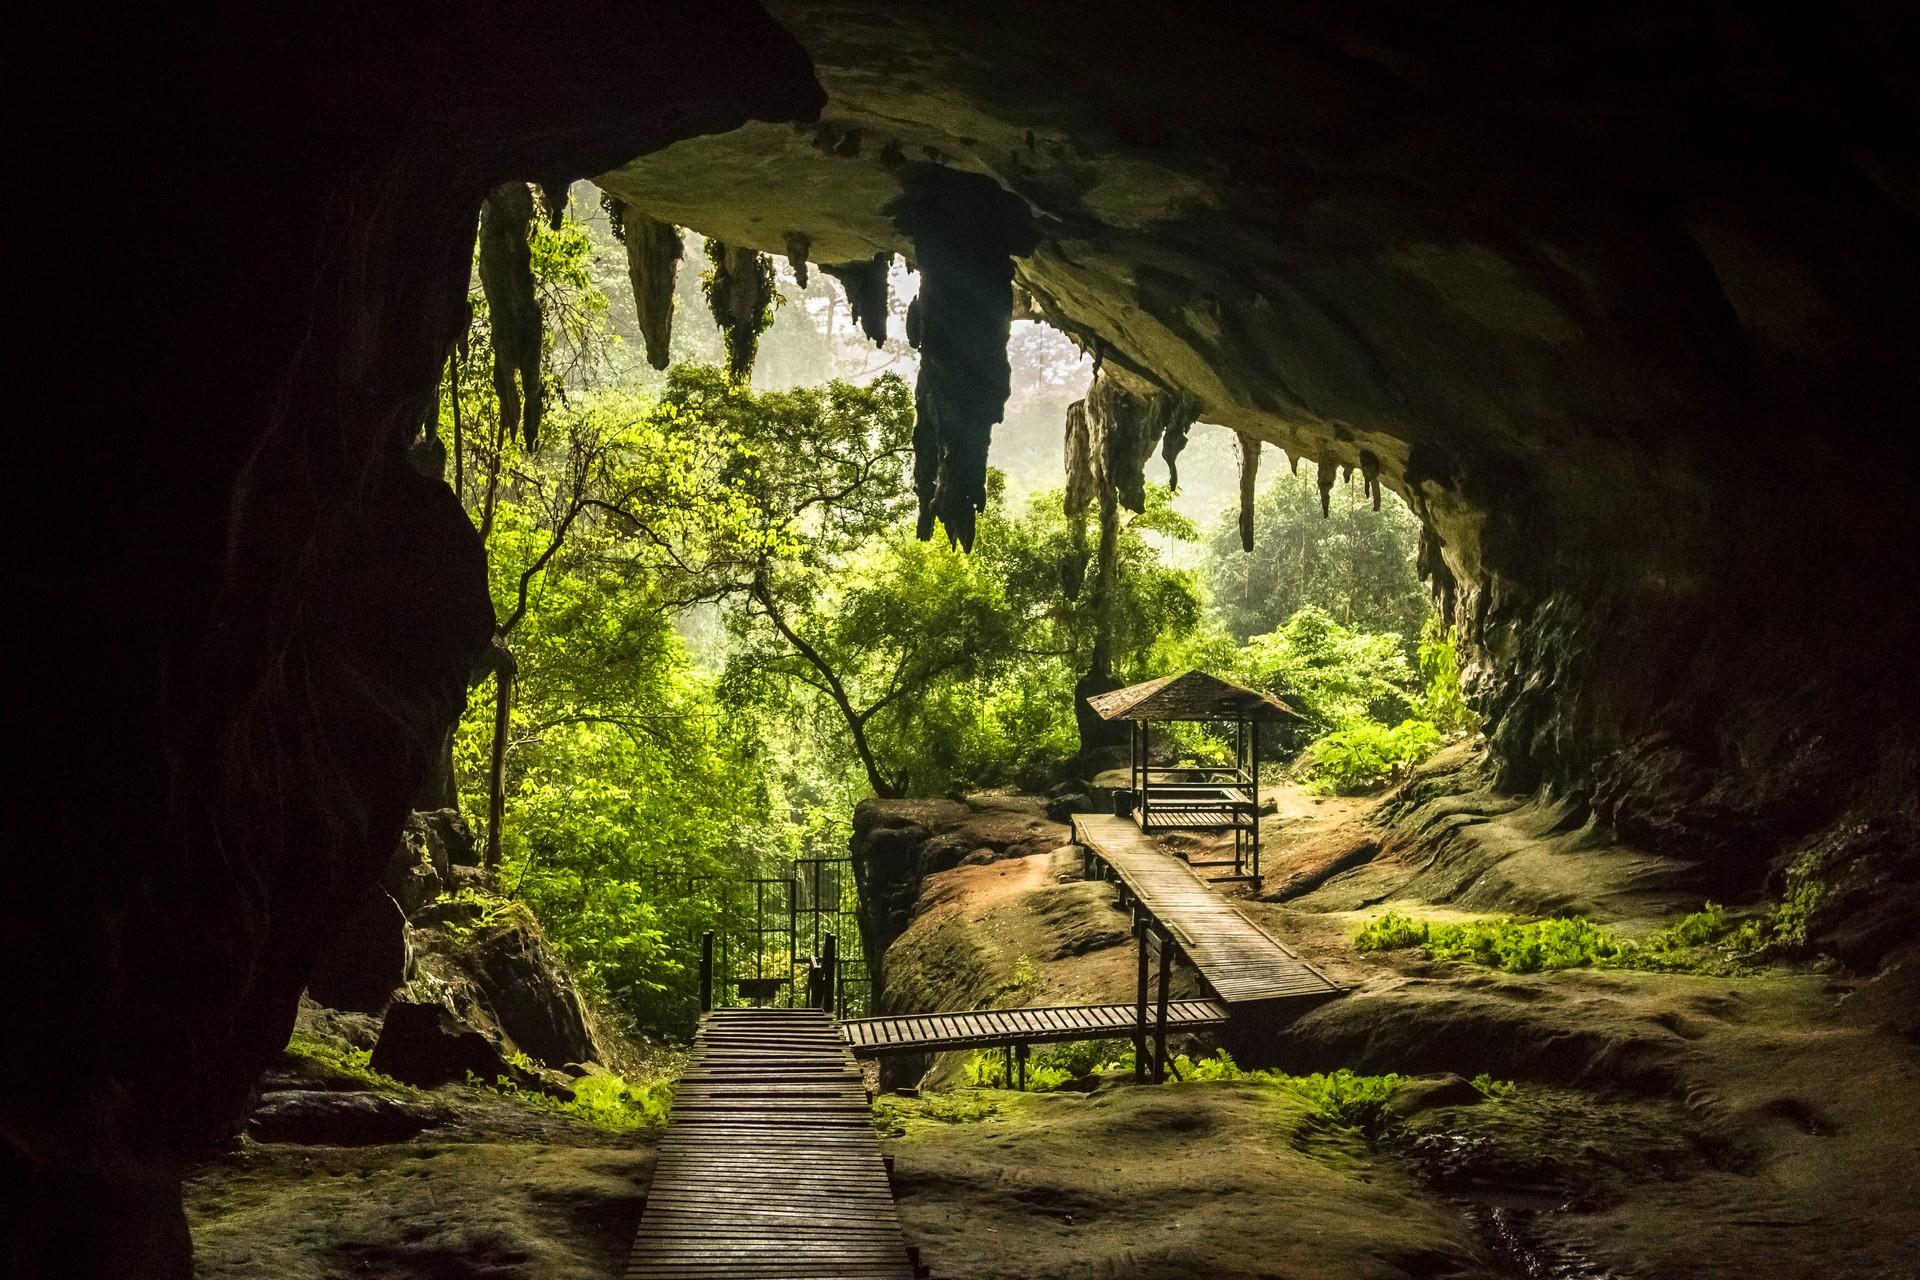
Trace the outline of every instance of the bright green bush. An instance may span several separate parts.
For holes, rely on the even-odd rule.
[[[1581,967],[1724,973],[1738,972],[1743,930],[1729,923],[1721,905],[1709,902],[1701,910],[1637,943],[1582,917],[1560,917],[1528,922],[1507,918],[1459,923],[1426,922],[1393,911],[1366,923],[1355,933],[1354,944],[1359,951],[1397,950],[1420,945],[1430,958],[1462,960],[1512,972],[1546,972]]]
[[[1310,760],[1303,772],[1310,789],[1320,794],[1351,795],[1364,794],[1394,781],[1438,748],[1441,735],[1430,721],[1408,719],[1391,728],[1373,721],[1359,721],[1323,737],[1309,748]]]
[[[1428,618],[1421,630],[1417,648],[1417,664],[1423,685],[1423,708],[1426,716],[1441,733],[1454,733],[1473,728],[1476,718],[1464,700],[1456,641],[1451,628],[1444,619],[1435,615]]]
[[[627,1132],[666,1124],[676,1087],[672,1078],[666,1076],[635,1084],[611,1073],[594,1073],[576,1079],[571,1086],[576,1096],[569,1102],[533,1089],[522,1088],[504,1076],[496,1078],[491,1086],[504,1096],[522,1106],[563,1115],[610,1132]]]
[[[1355,949],[1362,951],[1397,950],[1425,943],[1428,933],[1428,924],[1393,911],[1363,925],[1354,938]]]

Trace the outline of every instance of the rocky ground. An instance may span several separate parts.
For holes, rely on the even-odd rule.
[[[1350,994],[1300,1018],[1278,1048],[1276,1065],[1291,1073],[1350,1071],[1407,1077],[1383,1105],[1334,1116],[1288,1086],[1250,1079],[1135,1085],[1121,1072],[1081,1076],[1068,1088],[1024,1094],[970,1085],[967,1054],[897,1065],[876,1108],[909,1237],[945,1280],[1123,1277],[1559,1277],[1567,1280],[1817,1276],[1827,1280],[1912,1277],[1920,1230],[1920,1055],[1890,982],[1810,967],[1776,966],[1734,976],[1581,969],[1526,975],[1424,959],[1418,950],[1359,954],[1352,932],[1388,908],[1439,919],[1580,910],[1629,934],[1643,934],[1699,902],[1672,882],[1681,869],[1606,843],[1536,807],[1448,802],[1421,843],[1404,839],[1406,795],[1383,801],[1323,799],[1283,787],[1267,820],[1267,883],[1246,908],[1347,986]],[[643,1204],[657,1129],[607,1132],[529,1088],[503,1093],[462,1084],[383,1091],[304,1059],[267,1078],[252,1135],[198,1171],[188,1194],[202,1276],[535,1278],[615,1276]],[[997,795],[866,817],[913,869],[890,885],[902,931],[887,954],[888,1005],[899,1010],[1129,999],[1133,948],[1107,888],[1079,879],[1079,857],[1039,800]],[[418,962],[450,1004],[482,1002],[477,957],[527,949],[470,928],[461,954],[429,940]],[[374,1020],[307,1007],[302,1033],[345,1052],[378,1036]]]
[[[1440,919],[1580,912],[1636,936],[1698,905],[1680,868],[1605,842],[1537,806],[1454,806],[1425,820],[1444,837],[1417,844],[1377,824],[1381,802],[1322,799],[1284,787],[1266,824],[1268,882],[1248,910],[1351,988],[1349,995],[1300,1019],[1279,1050],[1277,1066],[1294,1073],[1340,1069],[1410,1076],[1389,1110],[1356,1129],[1323,1124],[1282,1088],[1239,1081],[1137,1086],[1111,1075],[1087,1091],[1024,1095],[977,1089],[887,1101],[904,1220],[938,1275],[1026,1277],[1247,1276],[1859,1277],[1911,1277],[1920,1229],[1920,1050],[1884,989],[1899,973],[1874,981],[1812,966],[1775,966],[1733,976],[1581,969],[1527,975],[1425,960],[1417,949],[1362,955],[1350,943],[1358,924],[1390,908]],[[1131,949],[1103,891],[1072,879],[1078,858],[1064,850],[942,871],[925,879],[914,918],[887,958],[899,1007],[1127,999],[1132,991]],[[926,1080],[938,1087],[964,1078],[963,1055],[945,1055]],[[1493,1098],[1461,1079],[1483,1074],[1514,1087]]]

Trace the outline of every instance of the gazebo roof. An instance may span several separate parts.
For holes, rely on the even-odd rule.
[[[1239,686],[1198,670],[1190,670],[1087,698],[1088,705],[1104,720],[1154,721],[1199,721],[1222,720],[1275,721],[1301,718],[1295,710],[1273,695]]]

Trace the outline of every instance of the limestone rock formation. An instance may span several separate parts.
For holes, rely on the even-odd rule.
[[[249,1135],[259,1142],[346,1145],[401,1142],[441,1122],[436,1108],[363,1091],[281,1090],[266,1092],[246,1123]]]
[[[463,944],[463,964],[482,993],[499,1028],[515,1045],[537,1060],[556,1067],[569,1062],[599,1060],[603,1055],[589,1027],[582,1002],[570,978],[530,916],[517,911]]]
[[[279,1050],[317,958],[386,866],[492,629],[483,556],[452,496],[405,458],[464,312],[476,214],[500,185],[588,173],[648,216],[767,253],[801,230],[817,263],[910,252],[922,270],[929,511],[966,535],[1005,374],[989,348],[1012,314],[1012,284],[1109,364],[1190,396],[1202,417],[1323,463],[1369,470],[1420,513],[1503,788],[1546,790],[1601,821],[1708,860],[1731,884],[1809,887],[1814,941],[1913,897],[1920,630],[1912,299],[1920,290],[1914,94],[1895,8],[1553,7],[1412,16],[1401,7],[1162,7],[783,0],[640,8],[589,2],[552,24],[485,0],[453,22],[436,8],[384,7],[375,39],[338,40],[339,15],[280,9],[238,26],[159,9],[128,25],[54,9],[5,92],[34,189],[61,192],[62,238],[87,252],[23,254],[15,287],[37,319],[14,344],[30,487],[15,515],[16,599],[59,605],[10,635],[8,723],[26,727],[8,843],[36,854],[8,903],[12,1039],[37,1045],[0,1090],[1,1178],[21,1192],[5,1261],[20,1275],[185,1275],[178,1159],[232,1131],[259,1069]],[[1860,966],[1898,930],[1848,930]],[[992,215],[960,226],[954,192]]]
[[[625,208],[616,198],[609,197],[609,211],[627,256],[629,278],[649,365],[658,370],[666,370],[670,361],[670,343],[676,280],[684,248],[679,228]]]
[[[724,0],[683,11],[591,4],[557,24],[484,0],[454,20],[436,9],[387,8],[351,19],[364,38],[338,39],[343,15],[278,8],[239,25],[158,9],[124,25],[75,10],[48,12],[35,52],[0,89],[21,129],[16,161],[61,190],[66,229],[87,253],[24,255],[14,284],[39,317],[13,354],[32,376],[18,408],[37,425],[21,462],[40,478],[8,514],[20,598],[59,603],[60,622],[12,631],[7,721],[33,735],[9,782],[35,803],[12,807],[7,847],[38,852],[5,903],[9,1038],[36,1051],[12,1056],[0,1102],[0,1181],[11,1189],[0,1271],[28,1277],[185,1277],[192,1265],[179,1203],[180,1161],[233,1133],[259,1071],[281,1051],[316,960],[378,880],[464,698],[466,672],[493,630],[481,547],[449,491],[405,460],[465,310],[477,215],[486,193],[506,182],[588,174],[700,132],[814,115],[822,99],[798,44],[753,5]],[[137,237],[124,231],[132,191],[151,192]]]
[[[526,1070],[509,1061],[498,1043],[483,1033],[465,1026],[441,1005],[397,1001],[389,1008],[368,1063],[372,1069],[407,1084],[429,1087],[464,1081],[469,1074],[488,1082],[504,1078],[523,1088],[536,1089],[570,1101],[572,1092],[543,1074]]]
[[[884,990],[883,976],[878,970],[886,950],[911,922],[923,879],[962,864],[978,850],[986,850],[992,859],[1024,857],[1053,850],[1071,838],[1069,828],[1047,815],[1044,802],[1034,798],[983,793],[960,801],[948,799],[866,800],[856,808],[850,846],[859,897],[859,926],[876,993]]]
[[[384,890],[376,890],[345,924],[321,958],[306,990],[317,1003],[339,1010],[375,1014],[383,1012],[396,989],[406,981],[413,960],[406,915],[398,902]]]

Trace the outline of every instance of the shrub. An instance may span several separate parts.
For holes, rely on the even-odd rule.
[[[497,1077],[490,1085],[503,1096],[523,1106],[563,1115],[613,1133],[665,1125],[676,1089],[672,1079],[665,1077],[633,1085],[613,1073],[595,1073],[580,1077],[571,1084],[575,1097],[569,1102],[532,1089],[522,1088],[505,1076]],[[470,1075],[468,1083],[485,1084]]]
[[[1491,1100],[1501,1100],[1512,1096],[1517,1090],[1517,1086],[1514,1082],[1497,1080],[1488,1073],[1482,1072],[1472,1079],[1472,1084],[1482,1095]]]
[[[1459,923],[1428,923],[1393,911],[1366,923],[1354,935],[1354,947],[1361,951],[1397,950],[1420,945],[1430,958],[1463,960],[1512,972],[1537,972],[1589,967],[1730,974],[1742,971],[1737,958],[1753,923],[1735,928],[1719,904],[1708,902],[1702,909],[1637,943],[1581,917],[1560,917],[1528,922],[1507,918]]]
[[[1310,760],[1303,772],[1311,790],[1321,794],[1356,795],[1375,790],[1402,776],[1407,770],[1430,755],[1440,744],[1440,734],[1431,721],[1408,719],[1391,728],[1373,721],[1361,721],[1322,737],[1309,748]]]
[[[1457,645],[1451,629],[1445,620],[1436,615],[1428,618],[1422,628],[1417,647],[1417,664],[1423,685],[1423,701],[1426,717],[1443,733],[1454,733],[1472,728],[1477,720],[1465,701],[1461,685]]]
[[[361,1088],[395,1095],[410,1095],[416,1093],[415,1089],[370,1067],[370,1051],[336,1044],[295,1031],[284,1051],[291,1063],[309,1074],[325,1079],[351,1082]]]
[[[1428,934],[1428,924],[1393,911],[1385,915],[1362,926],[1354,938],[1354,946],[1361,951],[1396,950],[1424,943]]]

